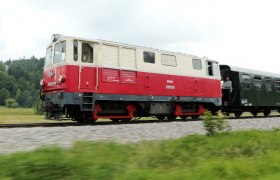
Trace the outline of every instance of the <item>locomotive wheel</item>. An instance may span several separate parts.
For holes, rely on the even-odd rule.
[[[130,122],[131,120],[131,118],[121,118],[120,121],[123,122]]]
[[[238,112],[234,112],[235,117],[239,118],[242,114],[242,111],[236,111]]]
[[[191,116],[192,120],[197,120],[199,117],[199,115],[195,115]]]
[[[168,115],[167,118],[169,120],[175,120],[177,117],[178,116],[172,115]]]
[[[78,123],[84,123],[84,121],[80,119],[78,120],[74,120]]]
[[[80,117],[78,119],[77,117],[73,119],[75,120],[73,121],[77,121],[79,123],[84,123],[85,121],[86,120]]]
[[[180,117],[182,120],[186,120],[187,116],[180,116]]]
[[[121,120],[119,119],[111,118],[109,119],[113,122],[119,122]]]
[[[157,119],[162,121],[163,120],[165,119],[165,115],[157,115],[156,117]]]
[[[45,119],[51,119],[51,117],[52,117],[50,112],[48,110],[45,114]]]
[[[271,110],[269,109],[265,109],[263,112],[264,116],[268,116],[271,112]]]
[[[218,116],[218,110],[211,110],[211,114],[214,116]]]
[[[55,113],[54,115],[54,119],[57,120],[62,120],[62,114],[60,113]]]

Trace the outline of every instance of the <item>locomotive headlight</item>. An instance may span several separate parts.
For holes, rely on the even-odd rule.
[[[46,81],[45,81],[42,79],[41,78],[40,85],[43,86],[46,84]]]
[[[56,42],[59,38],[61,35],[59,34],[53,34],[51,38],[52,43],[53,42]]]
[[[66,79],[63,75],[59,75],[58,81],[61,83],[64,83]]]

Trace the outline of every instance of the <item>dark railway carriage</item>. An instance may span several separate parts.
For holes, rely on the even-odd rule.
[[[250,112],[255,116],[260,112],[261,112],[266,116],[270,114],[272,110],[280,111],[280,75],[276,74],[259,71],[253,70],[237,67],[226,65],[220,65],[221,76],[223,80],[228,76],[232,82],[232,91],[229,100],[224,93],[223,95],[222,102],[222,111],[229,113],[234,113],[237,118],[245,111]]]
[[[80,121],[87,120],[94,121],[100,118],[109,118],[115,121],[122,120],[128,120],[134,117],[155,116],[161,119],[167,117],[171,119],[177,116],[184,118],[189,117],[195,118],[202,114],[206,108],[215,112],[221,104],[220,79],[221,80],[218,62],[204,58],[195,56],[149,48],[99,40],[92,40],[67,36],[55,35],[47,50],[44,69],[44,76],[42,82],[42,96],[45,106],[46,118],[61,119],[63,114],[74,120]]]

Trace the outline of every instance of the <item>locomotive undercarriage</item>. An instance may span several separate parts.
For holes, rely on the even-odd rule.
[[[202,99],[198,102],[190,101],[180,101],[178,97],[164,97],[165,99],[158,97],[144,96],[112,95],[99,95],[91,93],[65,93],[62,95],[54,95],[45,98],[45,110],[47,119],[58,119],[67,118],[75,121],[82,122],[88,121],[92,122],[102,118],[108,118],[114,121],[128,121],[136,117],[147,117],[154,116],[160,119],[174,119],[179,116],[183,119],[190,117],[194,119],[200,116],[205,110],[210,108],[211,111],[216,110],[217,106],[213,103],[214,101],[219,104],[219,99]],[[136,101],[132,101],[132,99],[136,99]],[[155,98],[155,101],[150,100]],[[197,101],[194,97],[193,99]]]

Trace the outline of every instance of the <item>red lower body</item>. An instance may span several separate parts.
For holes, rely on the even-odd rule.
[[[179,116],[183,117],[192,116],[199,116],[204,112],[207,105],[212,103],[215,106],[219,105],[219,100],[221,99],[220,80],[209,77],[199,78],[197,77],[162,74],[126,70],[89,67],[84,67],[80,70],[78,66],[69,66],[57,67],[51,70],[57,73],[53,76],[49,78],[47,70],[44,75],[44,86],[43,91],[45,95],[53,93],[80,93],[77,97],[67,96],[74,100],[53,100],[49,98],[50,102],[63,111],[64,107],[77,105],[81,107],[81,111],[84,111],[86,115],[90,112],[90,119],[95,121],[99,118],[122,119],[129,119],[133,118],[139,109],[139,103],[146,103],[142,111],[145,111],[147,107],[149,108],[150,103],[154,103],[161,109],[160,101],[164,103],[163,107],[167,107],[166,112],[159,112],[160,116],[169,115],[174,117]],[[121,111],[126,113],[110,113],[110,105],[106,105],[107,102],[123,105]],[[82,107],[87,93],[93,95],[91,109],[84,110]],[[196,110],[189,111],[184,107],[188,105],[194,106]],[[157,115],[157,108],[153,114],[148,109],[145,115]],[[58,82],[60,74],[64,77],[64,82]],[[82,95],[81,101],[76,100]],[[106,95],[106,99],[101,98]],[[170,105],[172,109],[167,108]],[[104,114],[104,106],[106,110]],[[126,96],[126,99],[121,96]],[[70,102],[68,104],[63,102]],[[138,114],[138,116],[143,117]]]

